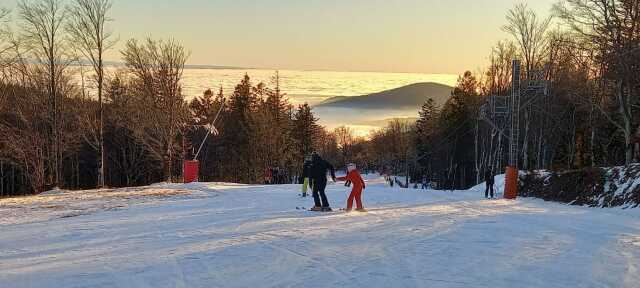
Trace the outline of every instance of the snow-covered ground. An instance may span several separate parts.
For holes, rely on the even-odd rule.
[[[321,214],[295,209],[312,206],[312,200],[298,197],[300,187],[296,185],[266,186],[202,183],[185,185],[167,184],[131,189],[54,193],[33,197],[0,200],[0,287],[640,287],[640,210],[600,209],[570,206],[533,199],[505,200],[486,200],[481,197],[482,187],[456,192],[428,191],[385,187],[380,179],[372,176],[364,196],[369,212],[365,214],[340,212]],[[334,207],[344,207],[348,189],[339,184],[329,186],[328,193]]]

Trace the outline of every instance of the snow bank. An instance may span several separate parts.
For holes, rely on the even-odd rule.
[[[520,177],[520,195],[526,197],[535,197],[547,200],[594,207],[612,207],[633,208],[640,206],[640,164],[636,164],[626,167],[594,168],[556,173],[547,172],[541,173],[528,173]]]

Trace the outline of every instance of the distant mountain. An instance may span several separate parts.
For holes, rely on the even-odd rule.
[[[428,82],[430,83],[417,83],[390,90],[363,96],[343,97],[345,96],[330,98],[320,103],[315,107],[330,108],[372,109],[413,109],[420,108],[427,98],[433,98],[438,105],[443,105],[451,95],[453,88],[449,86],[441,84]]]

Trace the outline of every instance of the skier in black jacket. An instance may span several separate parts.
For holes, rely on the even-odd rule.
[[[315,211],[331,211],[330,205],[327,198],[325,193],[325,189],[327,184],[327,172],[329,171],[333,181],[335,182],[336,178],[334,168],[331,164],[323,159],[316,153],[312,154],[312,159],[311,166],[309,172],[311,178],[313,182],[313,194],[315,206],[310,210]]]
[[[494,198],[494,190],[495,178],[492,169],[487,169],[486,173],[485,174],[486,187],[485,192],[485,198],[489,198],[489,196],[492,198]],[[490,196],[489,194],[490,191]]]

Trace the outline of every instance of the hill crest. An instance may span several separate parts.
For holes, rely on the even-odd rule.
[[[325,108],[329,107],[338,108],[367,109],[413,109],[418,108],[429,98],[433,98],[438,105],[443,105],[451,95],[454,88],[443,84],[429,82],[424,82],[420,83],[416,83],[380,92],[367,95],[350,97],[344,96],[332,97],[315,106]]]

